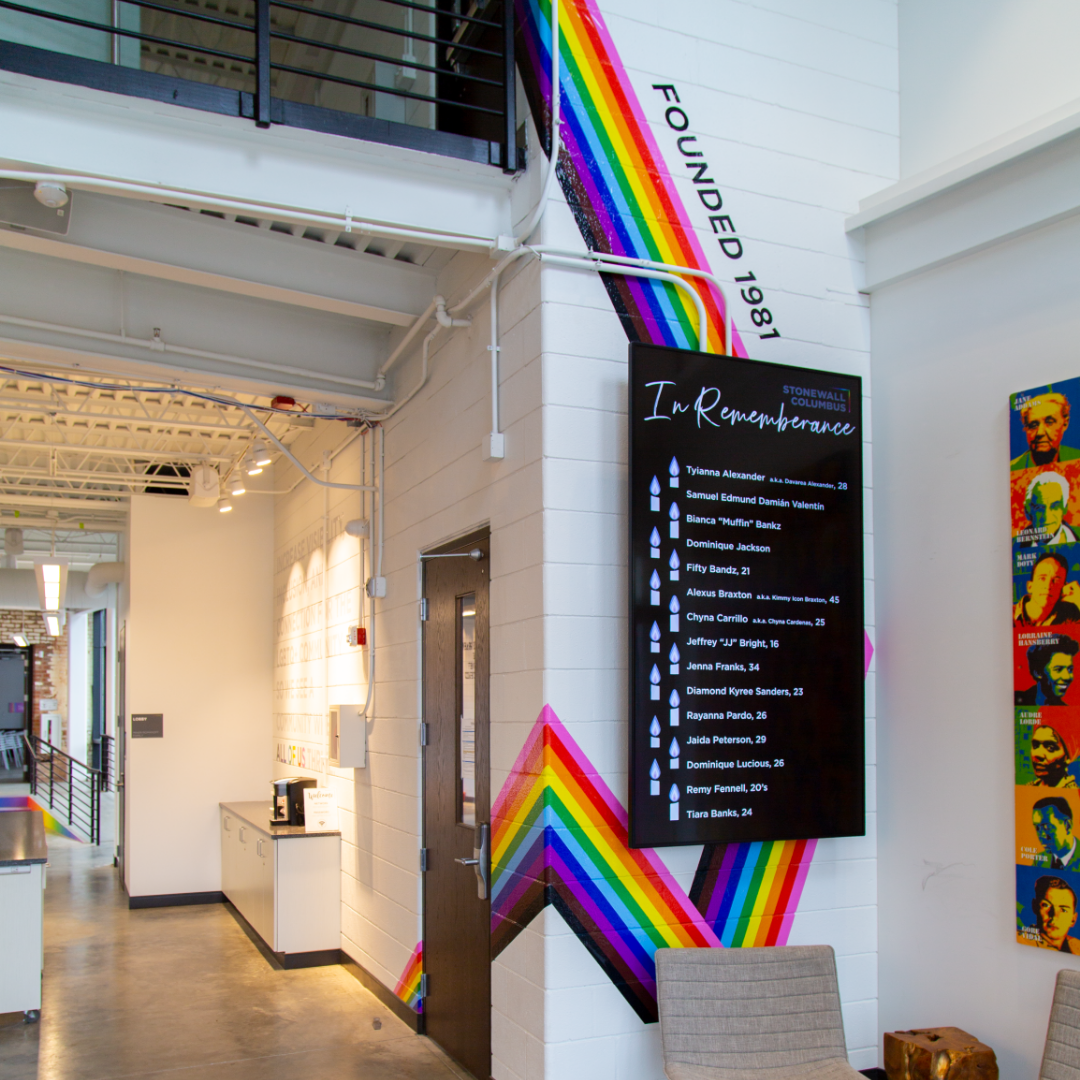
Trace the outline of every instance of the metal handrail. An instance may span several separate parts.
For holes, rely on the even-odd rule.
[[[94,22],[75,17],[28,7],[8,0],[0,0],[0,8],[49,20],[93,30],[109,35],[135,39],[156,44],[181,47],[192,52],[247,64],[253,63],[255,58],[213,49],[212,47],[192,44],[111,25]],[[236,24],[234,28],[246,31],[242,24]],[[176,15],[186,16],[185,12],[177,10]]]
[[[210,64],[205,70],[222,69],[220,80],[210,79],[236,98],[214,98],[209,106],[200,95],[182,103],[191,107],[233,110],[264,128],[281,123],[354,136],[359,129],[349,119],[356,110],[309,103],[310,83],[359,91],[360,115],[370,115],[370,94],[432,106],[435,117],[416,126],[488,144],[489,160],[514,173],[518,167],[514,64],[514,0],[501,0],[501,17],[492,18],[494,3],[473,1],[468,13],[448,11],[438,5],[410,0],[381,0],[410,13],[406,28],[378,21],[385,13],[364,19],[290,0],[253,0],[235,17],[198,10],[167,0],[114,0],[112,22],[41,9],[28,0],[0,0],[0,10],[101,34],[112,40],[112,66],[121,65],[120,42],[140,42],[142,60],[119,71],[119,92],[147,96],[154,87],[132,73],[140,68],[153,79],[168,78],[173,99],[177,97],[176,80],[205,88],[204,78],[188,79],[167,73],[168,64]],[[66,52],[45,48],[58,56],[44,77],[95,86],[105,77],[80,61],[65,61]],[[350,71],[332,73],[291,54],[297,47],[351,60]],[[365,69],[372,64],[404,69],[433,83],[412,88],[409,78],[388,85]],[[116,12],[125,4],[140,12],[177,19],[167,30],[154,24],[122,25]],[[318,40],[335,25],[361,32],[359,41]],[[375,43],[386,36],[404,42],[402,57],[385,54],[395,48]],[[433,27],[414,28],[410,17],[414,11],[435,18]],[[412,44],[435,47],[436,57],[411,57]],[[287,12],[304,17],[293,26],[280,25],[276,18]],[[490,60],[495,61],[494,71],[476,67]],[[115,91],[117,80],[110,76],[107,87]],[[366,129],[359,137],[380,138]],[[17,64],[30,61],[14,58],[3,65]],[[198,28],[216,32],[209,40]],[[280,76],[281,98],[273,93]]]
[[[42,788],[51,813],[59,812],[62,818],[66,806],[67,823],[87,832],[91,843],[97,845],[101,843],[101,793],[104,789],[101,771],[86,765],[38,736],[24,731],[22,735],[28,751],[31,794],[36,796]]]
[[[426,43],[446,45],[497,58],[502,55],[499,51],[486,49],[479,46],[461,45],[454,40],[389,26],[328,11],[308,8],[281,0],[270,0],[271,6],[288,9],[315,18],[320,18],[364,29],[369,29],[399,37],[405,37]],[[431,8],[425,10],[433,15],[442,15],[456,20],[456,15]],[[276,31],[272,31],[274,37],[278,36]],[[497,28],[499,24],[490,24]]]

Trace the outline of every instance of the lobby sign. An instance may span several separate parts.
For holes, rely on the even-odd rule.
[[[630,346],[630,699],[629,823],[631,847],[863,835],[865,825],[863,535],[861,381],[858,377],[635,343]]]
[[[1019,943],[1080,955],[1080,929],[1076,928],[1080,872],[1077,834],[1080,829],[1080,680],[1075,679],[1080,640],[1080,427],[1071,427],[1071,406],[1080,403],[1080,379],[1071,379],[1010,395],[1010,503],[1012,546],[1012,617],[1014,685],[1016,932]]]

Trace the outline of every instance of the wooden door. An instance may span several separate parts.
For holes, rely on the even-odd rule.
[[[424,711],[426,746],[424,754],[425,839],[427,870],[424,876],[424,970],[427,986],[423,1004],[426,1033],[479,1080],[491,1077],[490,1028],[490,900],[489,667],[488,610],[489,543],[486,531],[425,556]]]

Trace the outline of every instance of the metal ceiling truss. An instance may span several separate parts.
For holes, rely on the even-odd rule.
[[[80,385],[0,375],[0,516],[12,525],[11,509],[17,508],[39,527],[56,527],[61,519],[116,526],[126,510],[126,498],[133,492],[188,491],[188,472],[200,463],[214,466],[224,478],[235,468],[256,437],[255,427],[239,407],[198,397],[197,392],[179,386],[149,391],[133,380],[80,375]],[[280,441],[289,444],[299,431],[282,413],[266,413],[263,420]],[[259,408],[267,408],[271,399],[250,393],[229,395],[236,401]]]

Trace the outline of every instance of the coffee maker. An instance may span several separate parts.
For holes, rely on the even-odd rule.
[[[305,825],[304,789],[317,787],[316,779],[295,777],[272,780],[273,800],[271,825],[284,825],[301,826]]]

